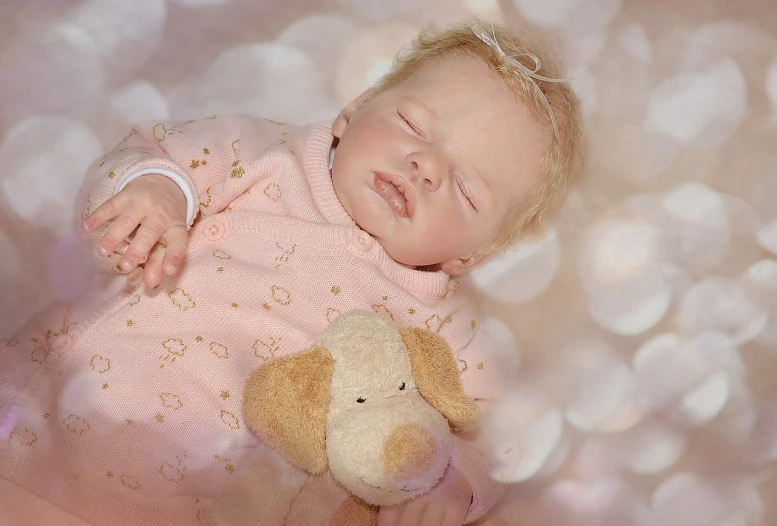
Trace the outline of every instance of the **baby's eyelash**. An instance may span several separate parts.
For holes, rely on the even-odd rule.
[[[419,129],[411,122],[398,110],[397,113],[400,117],[413,131],[415,133],[419,135],[423,136],[423,134],[420,129]]]
[[[477,212],[477,208],[474,203],[472,196],[470,195],[466,186],[460,178],[456,178],[457,184],[460,190],[467,200],[473,209]]]

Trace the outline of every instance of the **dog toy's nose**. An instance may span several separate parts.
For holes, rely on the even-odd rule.
[[[436,453],[436,445],[430,433],[419,426],[413,425],[405,425],[394,430],[385,442],[383,449],[383,466],[387,474],[401,480],[412,480],[423,474],[433,463]]]

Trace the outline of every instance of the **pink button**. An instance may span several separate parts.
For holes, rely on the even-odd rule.
[[[70,354],[73,348],[73,341],[71,337],[66,334],[62,334],[54,339],[51,346],[51,350],[56,356],[60,357],[64,357]]]
[[[369,250],[374,244],[374,239],[366,232],[361,230],[352,235],[351,241],[354,246],[359,249],[365,251]]]
[[[222,222],[218,219],[214,217],[210,217],[204,221],[203,226],[203,232],[206,239],[213,241],[220,239],[224,234],[225,228]]]

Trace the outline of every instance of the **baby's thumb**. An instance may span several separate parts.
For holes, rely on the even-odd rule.
[[[170,228],[160,239],[160,242],[166,246],[165,256],[162,265],[163,270],[166,275],[171,276],[175,275],[178,271],[182,262],[185,257],[189,239],[189,235],[184,226]]]

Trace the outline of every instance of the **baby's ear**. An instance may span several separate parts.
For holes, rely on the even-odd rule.
[[[416,383],[423,398],[443,415],[455,429],[466,432],[471,430],[476,426],[479,415],[479,407],[475,402],[464,394],[454,355],[446,340],[438,334],[428,330],[417,328],[405,328],[401,330],[402,339],[408,350],[413,373]]]
[[[352,117],[361,106],[376,93],[375,88],[369,88],[362,93],[342,110],[335,119],[332,126],[332,133],[334,137],[341,138],[346,128]]]
[[[470,271],[491,259],[492,253],[485,253],[481,254],[477,254],[467,258],[457,258],[441,263],[440,268],[444,273],[450,276],[460,275]]]
[[[272,361],[254,371],[247,382],[244,394],[243,405],[244,418],[249,429],[269,446],[275,448],[291,464],[314,475],[322,473],[328,466],[325,440],[327,416],[330,400],[330,386],[334,368],[334,360],[327,349],[319,346],[295,355]]]

